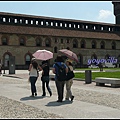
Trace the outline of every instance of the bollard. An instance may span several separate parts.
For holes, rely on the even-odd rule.
[[[91,82],[92,75],[91,74],[91,70],[85,70],[85,82],[86,84],[90,84]]]

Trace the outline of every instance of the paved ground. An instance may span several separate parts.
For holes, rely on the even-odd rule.
[[[0,82],[1,80],[0,89],[0,96],[3,96],[13,100],[18,101],[27,105],[46,111],[49,113],[53,113],[59,116],[66,118],[114,118],[120,118],[120,99],[119,101],[120,93],[120,88],[111,88],[109,85],[105,87],[100,87],[95,85],[95,82],[90,83],[92,84],[87,84],[86,85],[84,81],[78,81],[74,80],[74,83],[72,87],[72,91],[75,97],[74,101],[73,102],[69,101],[65,101],[65,100],[61,103],[56,102],[57,99],[56,90],[55,84],[53,80],[50,81],[50,85],[53,93],[54,94],[50,97],[47,91],[47,97],[42,97],[41,85],[40,76],[36,84],[37,89],[38,93],[38,96],[34,98],[29,97],[31,94],[30,89],[30,85],[28,82],[28,71],[26,70],[16,70],[16,74],[9,74],[7,70],[3,76],[0,76]]]

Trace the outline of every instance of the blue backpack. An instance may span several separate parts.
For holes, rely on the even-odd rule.
[[[63,63],[60,67],[56,62],[55,64],[58,68],[58,73],[56,74],[58,82],[59,81],[66,81],[67,74],[66,73],[66,69]]]

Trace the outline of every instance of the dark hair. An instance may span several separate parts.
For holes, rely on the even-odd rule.
[[[56,62],[64,62],[63,57],[60,55],[58,55],[56,59]]]
[[[37,71],[38,65],[38,64],[34,59],[32,62],[33,68],[35,68]]]

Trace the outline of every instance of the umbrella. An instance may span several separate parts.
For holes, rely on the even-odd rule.
[[[59,51],[64,54],[69,58],[77,62],[79,62],[76,54],[73,52],[67,49],[63,49],[59,50]]]
[[[34,59],[43,60],[47,60],[53,58],[53,53],[49,51],[44,49],[45,50],[38,50],[33,54],[32,55],[36,58]]]

